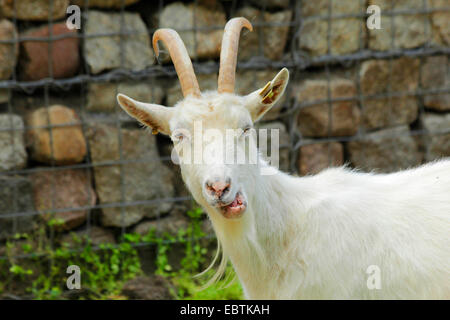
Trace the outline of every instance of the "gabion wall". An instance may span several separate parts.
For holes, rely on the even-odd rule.
[[[372,1],[342,0],[293,1],[285,0],[233,1],[201,1],[77,0],[31,0],[0,1],[0,257],[4,255],[4,241],[18,233],[31,232],[55,217],[62,221],[55,232],[49,232],[50,241],[70,241],[69,231],[89,235],[95,244],[117,241],[124,232],[146,233],[151,228],[173,233],[189,224],[185,213],[193,202],[182,182],[178,168],[170,160],[171,145],[168,137],[150,135],[118,108],[115,98],[118,91],[139,100],[172,106],[183,96],[167,51],[156,61],[150,42],[153,31],[161,27],[175,28],[180,34],[191,56],[202,91],[216,89],[219,57],[223,28],[229,17],[246,16],[254,25],[254,32],[243,31],[241,36],[236,91],[240,94],[247,94],[266,84],[283,67],[289,67],[291,78],[284,100],[269,113],[259,127],[280,129],[281,149],[280,169],[299,175],[315,173],[330,165],[348,165],[366,170],[389,172],[417,165],[450,155],[450,76],[448,59],[450,50],[450,4],[444,0],[376,0]],[[81,7],[81,30],[71,30],[66,26],[67,8],[71,3]],[[381,29],[368,29],[366,24],[368,5],[378,5],[381,9]],[[204,230],[211,234],[209,222],[205,219]]]

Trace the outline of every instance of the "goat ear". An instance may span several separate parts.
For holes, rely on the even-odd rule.
[[[131,116],[146,126],[151,127],[153,135],[159,132],[170,136],[170,131],[169,122],[172,116],[173,108],[168,108],[164,106],[156,104],[149,104],[140,102],[130,98],[128,96],[121,94],[117,94],[117,100],[119,104],[122,108],[125,111]]]
[[[266,113],[273,107],[283,94],[289,80],[289,72],[287,68],[283,68],[274,78],[274,79],[266,84],[263,88],[259,89],[244,97],[246,100],[245,104],[251,115],[253,121],[255,122],[262,118],[264,115]]]

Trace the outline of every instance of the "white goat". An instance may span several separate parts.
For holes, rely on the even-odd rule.
[[[401,172],[389,174],[362,173],[343,168],[328,169],[317,175],[300,178],[291,176],[278,171],[273,175],[260,175],[260,169],[268,165],[261,159],[258,164],[227,164],[222,155],[230,151],[227,146],[220,157],[220,152],[207,154],[213,160],[208,163],[180,163],[182,176],[197,202],[205,208],[211,220],[224,254],[218,271],[222,272],[229,257],[242,284],[246,297],[252,299],[412,299],[450,298],[450,160],[444,160]],[[185,98],[172,108],[138,102],[119,93],[118,102],[127,113],[155,131],[170,135],[176,147],[189,146],[203,133],[208,136],[200,141],[221,145],[220,138],[205,132],[212,128],[224,134],[226,129],[242,129],[240,136],[236,136],[232,147],[242,151],[247,149],[245,141],[256,138],[247,130],[273,106],[283,93],[289,79],[288,70],[284,69],[262,89],[242,97],[233,94],[237,51],[240,31],[244,27],[252,29],[251,25],[245,18],[234,18],[226,24],[222,45],[218,86],[218,92],[201,93],[187,52],[178,34],[172,29],[160,29],[154,33],[153,46],[158,56],[157,40],[163,40],[167,46],[179,77]],[[202,121],[202,131],[194,132],[194,121]],[[373,279],[380,286],[373,288],[370,284]],[[179,158],[186,156],[180,152]]]

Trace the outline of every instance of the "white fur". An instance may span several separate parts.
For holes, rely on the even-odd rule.
[[[244,288],[246,297],[252,299],[419,299],[450,298],[450,160],[444,160],[412,169],[390,174],[361,173],[344,168],[327,169],[318,175],[300,178],[287,175],[279,171],[274,175],[266,176],[260,174],[260,166],[267,166],[263,161],[256,165],[227,165],[218,157],[214,165],[198,164],[180,164],[183,179],[195,198],[208,212],[224,255],[218,271],[222,272],[229,257]],[[226,128],[240,128],[247,123],[258,119],[269,107],[260,102],[259,90],[245,97],[208,92],[197,98],[189,96],[172,108],[137,102],[125,96],[119,96],[119,102],[126,111],[143,123],[153,124],[162,132],[170,134],[182,127],[191,131],[194,121],[202,121],[204,129],[214,128],[224,133]],[[214,174],[231,179],[231,192],[233,196],[240,190],[247,198],[248,208],[240,219],[227,219],[204,197],[204,180]],[[367,288],[367,268],[373,265],[379,266],[381,273],[381,290]],[[275,78],[283,83],[280,96],[287,83],[288,75],[285,69]],[[237,148],[244,148],[242,140],[236,139]],[[174,143],[193,143],[188,138],[180,142]]]
[[[377,174],[360,173],[342,168],[332,168],[314,176],[299,178],[292,177],[281,172],[273,176],[261,176],[257,174],[246,178],[248,190],[254,190],[250,193],[248,210],[241,221],[226,220],[212,213],[211,217],[217,234],[225,252],[230,258],[245,290],[246,297],[252,299],[421,299],[450,298],[450,161],[447,160],[392,174]],[[369,290],[366,283],[369,276],[366,271],[370,265],[377,265],[381,272],[381,290]]]

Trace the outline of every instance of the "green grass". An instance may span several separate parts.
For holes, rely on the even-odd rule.
[[[192,275],[184,274],[173,277],[171,280],[174,285],[177,289],[177,292],[173,293],[176,298],[182,300],[239,300],[243,299],[243,290],[238,280],[234,276],[234,272],[230,266],[226,271],[227,276],[210,286],[205,288],[204,286],[213,274],[215,272],[212,270],[198,278],[194,278]]]
[[[240,285],[236,280],[232,284],[225,288],[222,286],[226,283],[219,282],[218,284],[197,292],[193,292],[189,295],[183,298],[183,300],[243,300],[243,294],[242,289]]]
[[[214,274],[214,270],[209,270],[205,275],[194,278],[208,262],[208,249],[204,247],[205,243],[200,240],[204,235],[200,226],[203,213],[201,209],[195,209],[186,213],[192,219],[190,224],[186,230],[180,230],[176,236],[166,234],[157,236],[154,229],[144,236],[133,233],[125,234],[118,245],[104,244],[100,245],[100,250],[95,250],[89,238],[85,237],[80,238],[73,234],[73,243],[78,250],[74,250],[68,243],[62,243],[56,246],[50,244],[46,233],[57,224],[52,221],[44,228],[39,229],[35,234],[18,234],[7,242],[6,259],[0,260],[0,294],[9,293],[30,296],[36,299],[65,299],[67,273],[66,268],[70,265],[78,265],[82,271],[82,287],[88,290],[88,294],[78,299],[125,299],[121,294],[121,288],[126,281],[143,274],[138,252],[134,244],[145,242],[156,246],[157,254],[155,262],[156,274],[164,277],[173,284],[171,292],[175,299],[191,300],[234,300],[243,298],[243,291],[237,280],[230,282],[234,277],[234,272],[230,265],[227,269],[227,276],[207,288],[203,287]],[[176,270],[169,264],[169,254],[174,242],[184,244],[184,254],[181,258],[181,267]],[[32,258],[24,259],[17,259],[15,255],[32,254]]]

